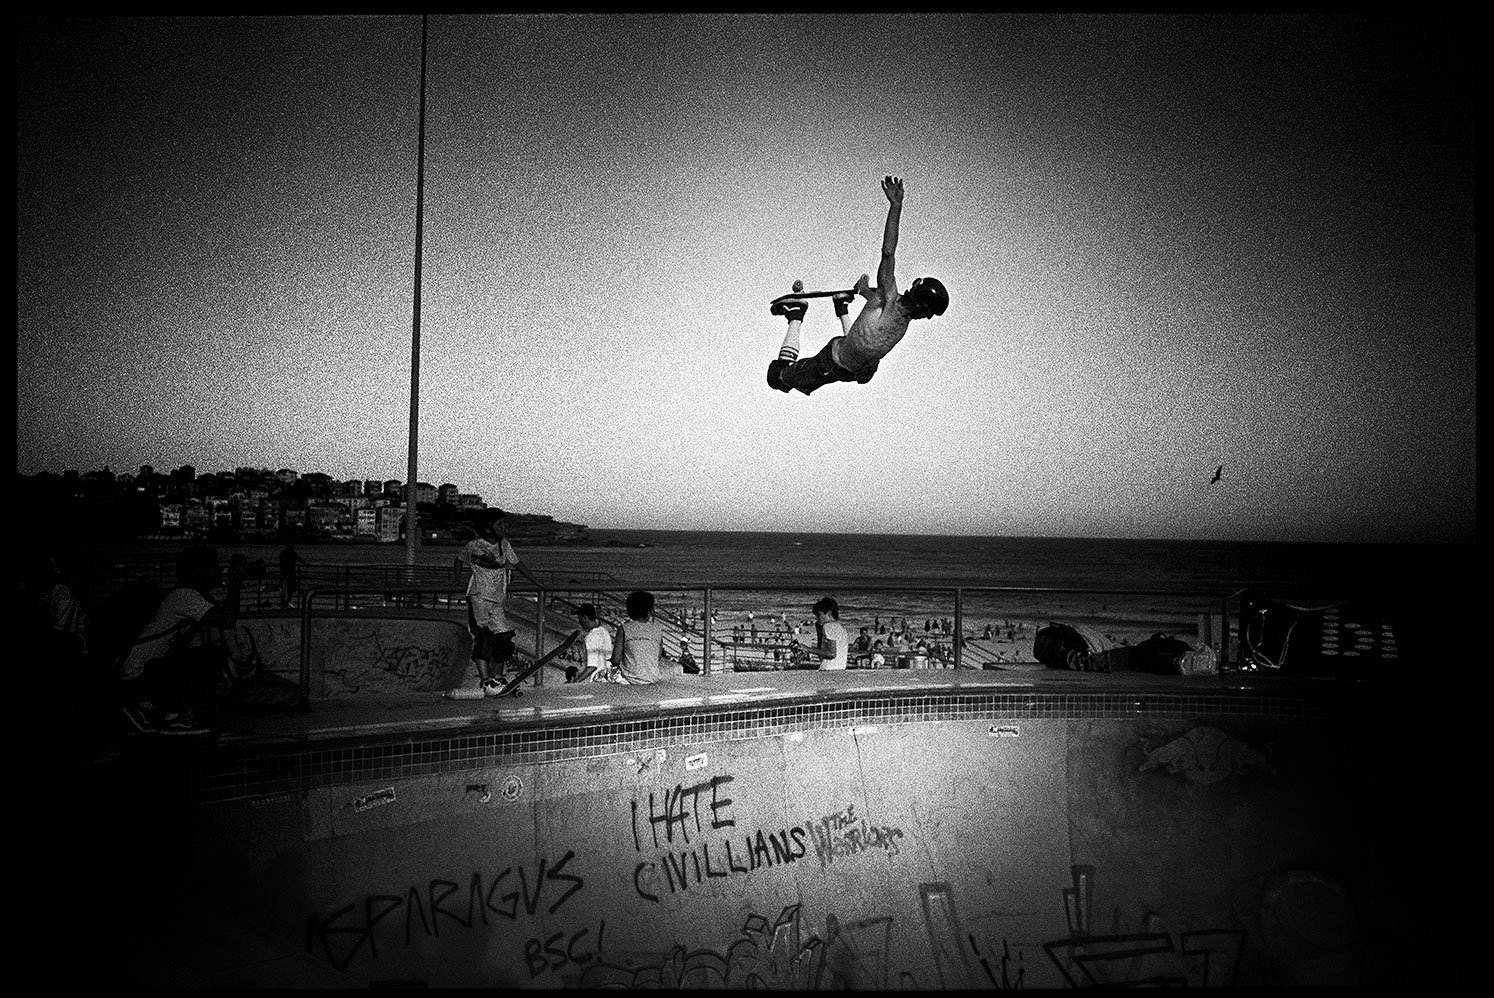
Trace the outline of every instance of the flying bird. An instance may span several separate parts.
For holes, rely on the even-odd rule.
[[[1222,464],[1216,470],[1209,484],[1217,483],[1221,479],[1222,473]]]

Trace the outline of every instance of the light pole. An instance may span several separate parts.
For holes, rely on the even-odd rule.
[[[419,93],[417,187],[412,339],[407,481],[406,494],[406,566],[414,567],[419,544],[418,517],[416,494],[417,470],[420,342],[420,323],[423,229],[423,187],[427,34],[427,15],[422,15],[421,65]]]

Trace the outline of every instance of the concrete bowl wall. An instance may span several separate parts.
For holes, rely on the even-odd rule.
[[[1375,760],[1344,749],[1369,744],[1357,725],[1248,720],[1222,717],[1133,720],[1040,718],[801,725],[683,739],[560,761],[453,767],[432,762],[431,773],[328,783],[295,793],[194,807],[185,818],[182,882],[359,987],[396,982],[491,987],[989,988],[1155,983],[1188,985],[1360,983],[1375,960],[1369,928],[1396,904],[1395,865],[1364,821],[1377,779]]]

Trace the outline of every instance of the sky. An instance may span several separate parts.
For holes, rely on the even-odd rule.
[[[17,472],[258,467],[406,479],[419,246],[418,479],[481,494],[489,504],[604,529],[686,529],[1300,541],[1475,541],[1476,499],[1472,18],[1385,16],[890,15],[429,16],[421,160],[421,17],[17,19]],[[764,381],[786,327],[767,305],[793,283],[833,290],[878,267],[888,173],[905,179],[896,279],[938,276],[952,299],[944,316],[916,321],[870,382],[783,395]],[[805,355],[841,331],[823,298],[804,321]]]

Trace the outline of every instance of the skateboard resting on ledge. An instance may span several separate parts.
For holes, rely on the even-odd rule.
[[[516,674],[514,678],[505,684],[495,696],[499,698],[510,695],[517,697],[523,696],[519,686],[545,666],[551,665],[554,660],[573,646],[581,636],[581,631],[577,630],[572,632],[555,648],[536,660]]]
[[[555,659],[572,647],[580,637],[581,632],[577,630],[568,635],[558,646],[520,670],[514,678],[506,682],[494,696],[499,697],[510,695],[518,697],[523,695],[518,688],[520,684],[532,676],[541,668],[548,666],[560,669],[565,668],[554,664]],[[449,699],[483,699],[486,693],[480,688],[460,688],[444,692],[442,696]]]

